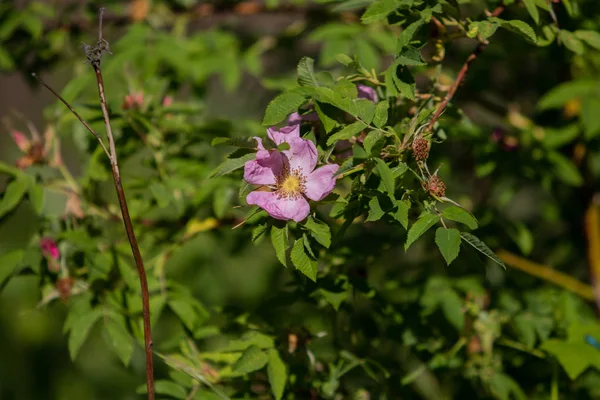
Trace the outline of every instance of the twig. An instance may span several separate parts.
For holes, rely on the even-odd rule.
[[[109,144],[109,152],[105,147],[99,136],[65,100],[46,84],[38,78],[41,84],[48,89],[67,106],[67,107],[80,121],[99,141],[110,160],[112,173],[125,228],[137,269],[140,281],[142,297],[145,349],[146,359],[146,372],[148,400],[155,400],[153,368],[152,340],[150,320],[149,293],[146,274],[143,262],[133,227],[122,183],[118,164],[116,148],[105,97],[104,84],[100,66],[101,57],[105,53],[110,53],[108,42],[102,37],[102,22],[104,10],[102,7],[99,12],[99,31],[98,42],[94,47],[84,43],[83,47],[88,61],[94,69],[96,76],[102,112]]]
[[[590,286],[570,276],[540,264],[538,264],[503,250],[497,252],[498,257],[507,265],[522,271],[528,274],[552,283],[576,294],[587,301],[595,301],[594,289]]]
[[[590,277],[594,290],[597,311],[600,312],[600,195],[596,193],[585,215],[585,228],[587,240],[588,254]]]
[[[454,82],[448,91],[446,96],[440,104],[432,116],[425,130],[425,133],[431,132],[434,125],[445,110],[449,103],[451,101],[459,87],[463,82],[469,69],[471,63],[480,55],[487,45],[488,41],[481,41],[469,56],[461,68]],[[491,16],[496,17],[502,13],[504,9],[503,7],[497,7],[491,14]]]
[[[59,94],[44,81],[36,73],[32,73],[32,76],[37,79],[40,84],[45,87],[67,107],[71,112],[82,124],[98,141],[105,153],[110,159],[111,155],[107,149],[100,136],[100,135],[91,128],[80,115],[77,111],[75,111],[71,105]]]

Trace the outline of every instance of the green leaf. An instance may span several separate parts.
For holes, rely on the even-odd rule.
[[[377,221],[383,217],[384,214],[385,216],[385,211],[381,208],[379,197],[373,197],[369,202],[369,211],[368,216],[366,220],[366,222],[370,222]]]
[[[371,156],[376,157],[380,151],[382,146],[376,147],[379,143],[383,144],[382,140],[385,137],[383,132],[379,131],[371,131],[366,137],[363,142],[364,147],[366,152]]]
[[[460,232],[456,229],[447,229],[443,227],[439,227],[436,231],[435,238],[436,243],[439,249],[448,265],[458,256],[460,248],[461,240]]]
[[[256,242],[257,240],[261,239],[268,229],[269,225],[265,223],[266,224],[260,224],[253,228],[252,233],[252,242]]]
[[[155,393],[163,395],[170,396],[177,399],[187,399],[187,392],[185,388],[178,384],[170,381],[164,380],[157,380],[155,383]],[[147,393],[146,385],[144,385],[139,393]]]
[[[410,228],[408,232],[407,239],[405,246],[404,246],[406,251],[410,246],[413,243],[419,238],[428,230],[438,222],[439,218],[438,216],[429,212],[424,212]]]
[[[268,362],[267,371],[268,377],[272,392],[276,400],[281,400],[283,396],[288,374],[286,365],[285,365],[276,349],[270,349],[268,353]]]
[[[29,181],[25,178],[19,178],[9,183],[0,202],[0,218],[14,209],[20,202],[27,190],[29,186]]]
[[[68,341],[68,348],[71,360],[75,360],[76,357],[81,347],[87,338],[93,326],[103,315],[102,310],[96,308],[83,313],[82,314],[74,315],[70,322],[70,333]]]
[[[242,157],[231,159],[226,160],[211,172],[209,176],[211,178],[222,176],[230,173],[238,169],[244,167],[245,163],[256,158],[256,153],[250,153],[242,156]]]
[[[262,369],[266,365],[269,360],[269,356],[265,352],[255,345],[251,345],[243,352],[241,357],[238,360],[233,367],[233,371],[237,374],[244,375],[257,370]]]
[[[298,83],[301,86],[309,86],[315,87],[320,86],[314,72],[314,60],[309,57],[303,57],[300,61],[297,67]]]
[[[596,92],[600,91],[600,85],[597,81],[591,80],[576,80],[574,81],[570,81],[559,85],[550,90],[547,94],[542,97],[538,104],[539,110],[544,110],[561,107],[570,100],[577,98],[581,98],[595,93]]]
[[[287,118],[289,114],[294,112],[306,101],[305,97],[299,94],[291,92],[287,92],[279,95],[272,100],[267,107],[262,124],[264,126],[272,126],[277,124]]]
[[[475,217],[470,213],[464,209],[460,207],[456,206],[451,206],[444,209],[442,213],[442,216],[453,221],[459,222],[467,226],[472,229],[477,229],[478,223]]]
[[[375,108],[375,114],[373,118],[373,123],[376,127],[380,128],[385,125],[388,119],[389,101],[385,100],[378,103]]]
[[[583,98],[581,105],[581,113],[580,115],[581,121],[584,127],[584,132],[586,140],[591,140],[600,134],[600,97],[590,97]]]
[[[474,21],[469,24],[467,35],[468,37],[473,38],[477,37],[479,35],[484,39],[490,38],[496,31],[499,25],[497,23],[493,23],[488,21]]]
[[[511,20],[507,21],[496,17],[491,17],[493,18],[489,18],[489,21],[497,23],[503,28],[520,35],[524,37],[533,43],[536,43],[537,39],[536,35],[533,29],[526,23],[520,20]]]
[[[0,255],[0,288],[2,287],[6,279],[10,277],[17,269],[22,263],[24,256],[24,251],[21,249],[5,252]]]
[[[409,45],[413,37],[419,29],[420,27],[424,25],[424,20],[420,19],[408,25],[398,36],[396,52],[398,53],[402,51],[405,47]]]
[[[390,13],[394,11],[398,8],[400,4],[400,0],[377,0],[369,6],[361,17],[361,21],[366,24],[368,24],[379,21],[387,17]]]
[[[125,326],[124,321],[120,322],[115,321],[112,317],[105,320],[105,329],[109,339],[109,342],[114,349],[116,354],[121,360],[125,366],[128,366],[133,352],[133,339],[129,334]]]
[[[328,146],[334,143],[339,140],[345,140],[349,139],[363,130],[368,126],[362,121],[357,121],[349,125],[348,125],[328,138],[327,143]]]
[[[311,259],[306,253],[302,239],[297,239],[294,244],[291,253],[291,259],[296,268],[302,273],[310,279],[316,283],[317,271],[317,262]]]
[[[325,247],[329,248],[331,244],[331,231],[329,226],[325,223],[314,218],[310,216],[304,225],[310,232],[310,235],[319,243]]]
[[[401,201],[396,201],[397,210],[393,212],[392,217],[395,219],[406,229],[408,228],[408,214],[410,207],[410,203],[406,201],[403,201],[399,200]]]
[[[499,265],[506,269],[506,267],[503,261],[499,259],[497,255],[484,243],[480,239],[475,236],[471,234],[466,232],[462,232],[461,235],[462,239],[481,253]]]
[[[321,293],[324,299],[333,307],[335,311],[338,311],[340,306],[348,297],[348,291],[346,290],[339,292],[334,292],[328,291],[324,289],[319,289],[319,293]]]
[[[569,159],[560,153],[555,151],[553,151],[547,154],[548,159],[553,167],[553,171],[556,176],[560,180],[565,184],[577,187],[582,185],[583,179],[579,171],[573,162]]]
[[[285,267],[287,267],[287,251],[289,247],[288,232],[288,227],[286,224],[283,228],[279,228],[275,226],[272,227],[271,232],[271,240],[275,250],[277,258],[282,264]]]
[[[562,42],[566,48],[579,55],[583,55],[585,48],[583,42],[572,32],[562,29],[559,32],[559,37]]]
[[[363,123],[369,124],[372,122],[376,109],[376,105],[372,101],[365,99],[358,99],[354,101],[356,108],[356,116],[361,119]]]
[[[201,323],[206,320],[208,314],[201,306],[197,301],[190,297],[170,297],[168,301],[168,305],[179,318],[184,325],[191,331],[193,331],[198,328]]]
[[[211,145],[214,146],[225,145],[238,147],[242,148],[255,149],[257,146],[256,138],[255,140],[253,137],[217,137],[212,140]]]
[[[393,173],[387,163],[381,159],[376,159],[377,165],[375,169],[377,170],[381,179],[380,187],[381,191],[387,192],[393,199],[395,191],[395,179]]]
[[[578,378],[588,367],[592,366],[600,370],[600,357],[590,357],[590,352],[599,352],[592,348],[588,343],[569,343],[556,339],[550,339],[541,344],[541,348],[555,356],[571,380]]]
[[[418,49],[411,46],[409,46],[399,53],[395,61],[396,64],[402,66],[419,66],[428,65],[423,60]]]
[[[577,38],[584,42],[589,46],[595,48],[596,50],[600,50],[600,33],[596,31],[590,30],[578,30],[574,32],[574,33]]]
[[[44,186],[37,184],[33,184],[29,189],[28,195],[31,202],[33,208],[37,215],[41,215],[44,208],[45,195]]]
[[[336,120],[327,115],[326,111],[327,107],[332,107],[326,104],[322,105],[316,101],[314,103],[314,108],[326,132],[326,133],[330,133],[338,124]]]
[[[539,24],[539,12],[536,5],[534,0],[523,0],[523,4],[524,4],[528,12],[536,24]]]
[[[465,321],[465,317],[463,309],[464,302],[455,290],[449,288],[440,292],[440,305],[445,318],[460,332],[464,331]]]

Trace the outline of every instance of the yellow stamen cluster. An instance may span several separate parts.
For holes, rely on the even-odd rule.
[[[284,166],[283,170],[276,178],[276,190],[279,199],[297,199],[301,197],[306,188],[306,178],[302,173],[302,169],[300,168],[290,170],[289,166]]]

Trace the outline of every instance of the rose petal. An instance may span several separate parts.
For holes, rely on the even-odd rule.
[[[338,170],[340,165],[332,164],[328,164],[313,171],[307,178],[304,194],[310,199],[316,201],[320,201],[332,192],[336,182],[336,178],[333,176]]]
[[[298,138],[299,139],[292,140],[288,142],[290,146],[289,150],[282,151],[288,157],[290,169],[299,169],[304,176],[306,176],[312,172],[317,164],[318,154],[315,144],[310,140]]]
[[[376,93],[375,89],[365,85],[360,84],[358,85],[357,86],[357,91],[358,93],[357,98],[370,100],[375,103],[379,102],[378,101],[378,97]]]
[[[266,150],[259,150],[256,154],[256,160],[246,161],[244,168],[244,178],[249,184],[264,185],[272,185],[276,183],[276,176],[280,174],[283,168],[283,158],[281,153],[277,151],[270,152]]]
[[[246,200],[248,204],[257,205],[267,211],[273,218],[281,220],[294,220],[295,222],[299,222],[305,219],[310,214],[310,208],[308,202],[302,197],[295,199],[291,199],[279,198],[279,195],[275,192],[252,191],[247,197]]]
[[[300,128],[298,124],[294,124],[296,125],[285,126],[278,130],[274,127],[268,128],[267,133],[268,137],[277,145],[279,145],[284,142],[288,142],[292,139],[300,138]]]

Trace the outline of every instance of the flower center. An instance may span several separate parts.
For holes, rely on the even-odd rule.
[[[305,190],[306,178],[302,173],[301,168],[290,170],[288,166],[285,166],[283,170],[276,178],[276,190],[279,199],[296,199],[300,198]]]

